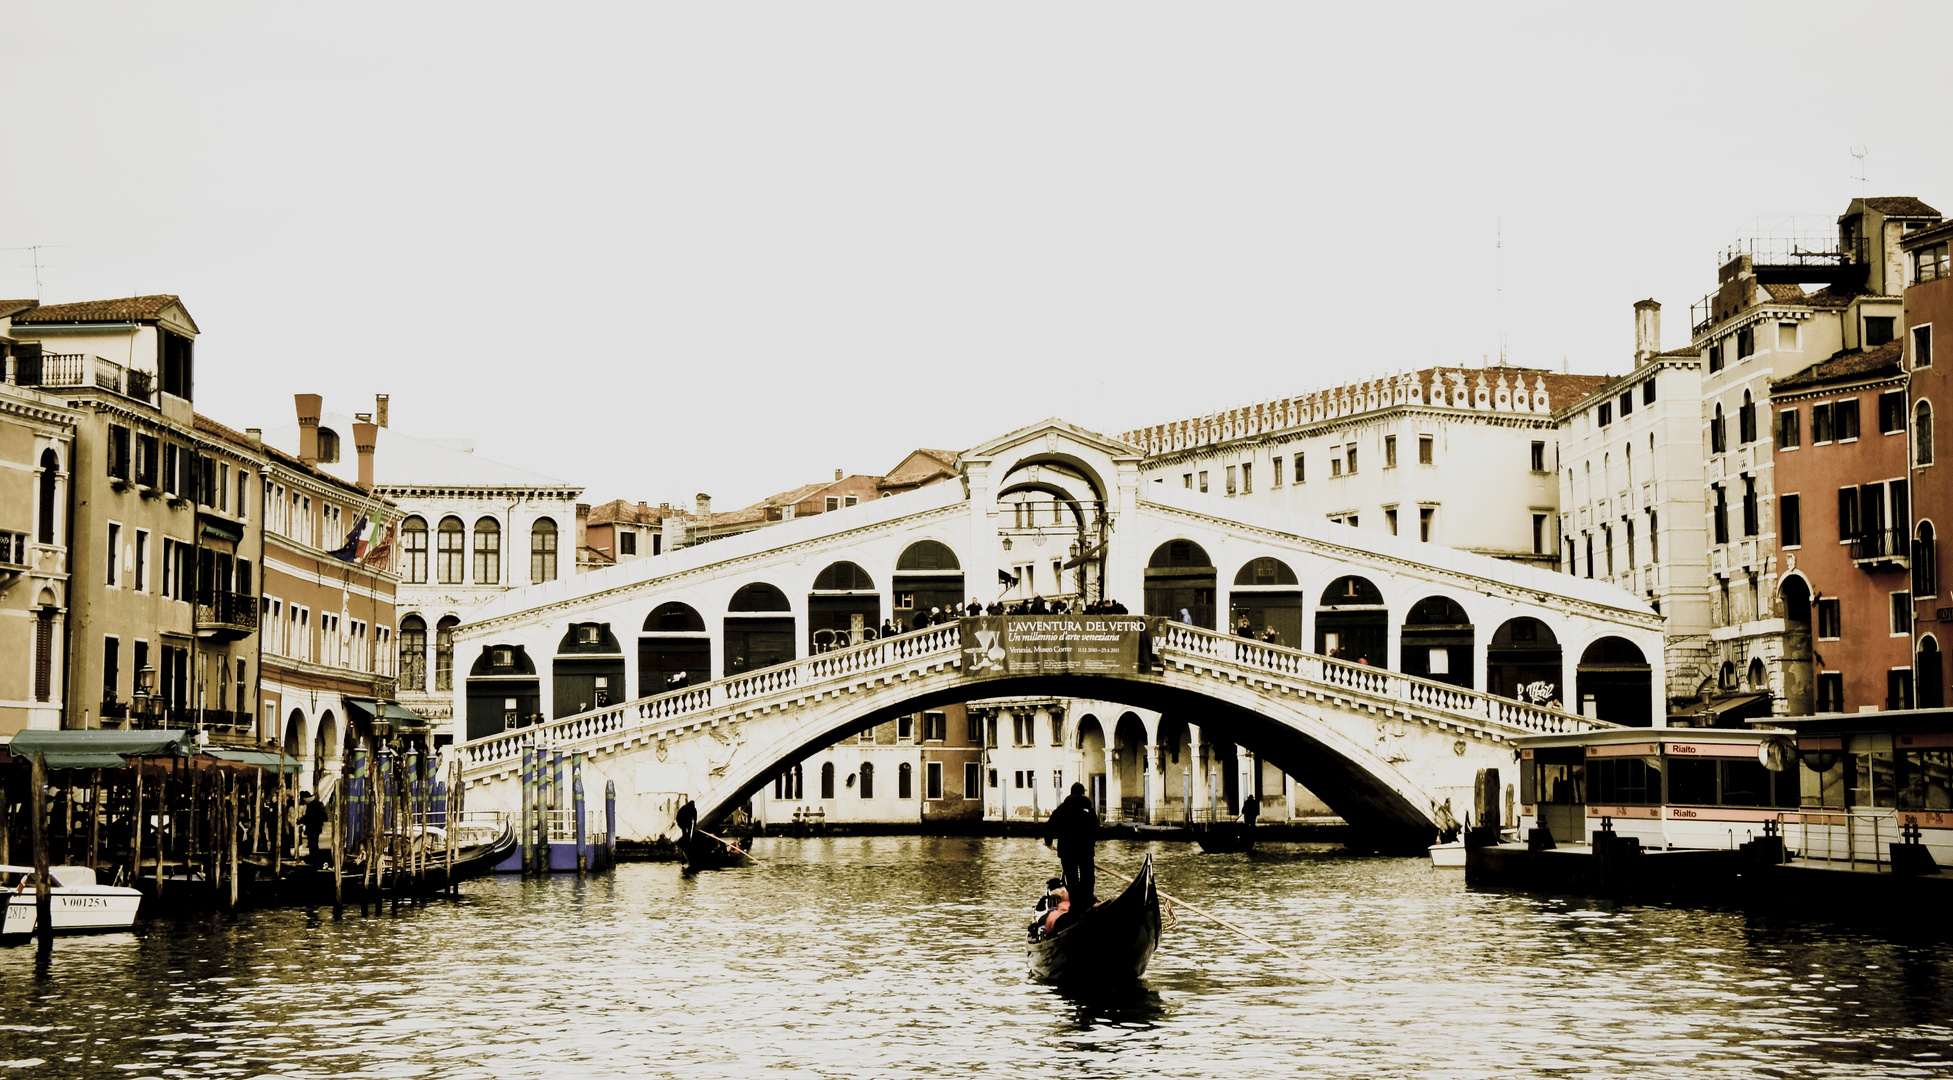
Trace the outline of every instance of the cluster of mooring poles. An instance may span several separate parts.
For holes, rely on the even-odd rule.
[[[609,864],[615,834],[616,792],[614,781],[605,781],[605,818],[600,842],[592,842],[583,772],[587,755],[581,750],[567,754],[562,750],[531,743],[523,747],[521,801],[518,813],[519,866],[502,868],[538,874],[573,870],[580,875]]]
[[[459,840],[455,826],[461,818],[465,786],[460,781],[458,759],[450,764],[448,777],[440,778],[437,757],[411,745],[400,753],[383,744],[373,753],[362,739],[354,749],[343,798],[335,800],[335,841],[331,846],[333,902],[336,909],[343,906],[348,880],[355,879],[361,900],[424,894],[457,886],[452,871],[457,859]]]

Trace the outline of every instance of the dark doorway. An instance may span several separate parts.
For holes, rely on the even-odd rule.
[[[561,718],[616,705],[625,698],[625,667],[622,649],[607,623],[586,623],[571,624],[559,645],[552,672],[553,700],[552,718]]]
[[[1541,621],[1530,617],[1510,619],[1498,628],[1488,646],[1488,693],[1545,705],[1562,700],[1563,652],[1551,628]]]
[[[880,622],[880,597],[869,574],[857,564],[843,561],[827,566],[817,577],[808,601],[809,654],[844,648],[873,639]]]
[[[1652,675],[1650,666],[1639,648],[1625,639],[1611,636],[1598,639],[1586,649],[1577,668],[1577,687],[1579,711],[1606,721],[1627,726],[1647,727],[1652,725]]]
[[[1387,663],[1387,625],[1388,613],[1379,589],[1367,579],[1356,576],[1345,576],[1334,580],[1322,595],[1316,616],[1316,652],[1354,663],[1360,662],[1380,667]]]
[[[696,610],[684,603],[668,602],[655,608],[645,620],[639,642],[639,696],[652,696],[670,689],[676,676],[682,673],[691,685],[710,681],[710,638],[704,620]]]
[[[1944,701],[1942,660],[1936,638],[1930,635],[1923,638],[1915,659],[1917,707],[1924,709],[1943,708]]]
[[[1187,540],[1172,540],[1156,549],[1145,572],[1145,613],[1183,621],[1210,629],[1217,629],[1215,597],[1217,588],[1217,572],[1210,557],[1199,545]]]
[[[794,622],[786,596],[776,587],[761,582],[742,587],[732,598],[725,621],[722,671],[728,676],[792,661],[796,658]]]
[[[473,740],[534,724],[541,720],[540,687],[533,662],[520,645],[490,645],[483,648],[480,656],[471,667],[466,683],[467,704],[466,739]]]
[[[1406,673],[1469,689],[1475,686],[1475,630],[1462,606],[1445,596],[1432,596],[1421,600],[1411,608],[1401,629],[1400,649],[1402,670]]]

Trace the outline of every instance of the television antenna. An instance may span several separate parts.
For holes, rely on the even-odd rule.
[[[1868,157],[1868,146],[1860,145],[1850,147],[1850,155],[1854,159],[1856,175],[1850,178],[1859,181],[1861,190],[1860,195],[1861,200],[1866,196],[1868,181],[1867,161]]]
[[[1495,222],[1495,317],[1497,324],[1498,366],[1502,368],[1507,366],[1507,341],[1505,325],[1503,317],[1503,271],[1502,217],[1496,217]]]
[[[24,264],[23,269],[30,265],[34,272],[35,284],[35,298],[38,305],[43,299],[43,284],[40,271],[48,267],[40,261],[39,252],[44,249],[62,247],[67,245],[29,245],[4,249],[11,251],[26,251],[31,253],[31,264]]]

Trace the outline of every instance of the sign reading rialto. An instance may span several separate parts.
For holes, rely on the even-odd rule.
[[[1106,674],[1136,674],[1147,644],[1149,624],[1145,617],[1104,615],[1026,615],[967,618],[960,621],[965,674],[973,675]]]

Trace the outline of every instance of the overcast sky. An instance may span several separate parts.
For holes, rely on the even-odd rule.
[[[1666,346],[1686,345],[1688,307],[1712,286],[1717,252],[1757,215],[1836,216],[1859,190],[1851,148],[1868,148],[1869,194],[1911,194],[1953,212],[1953,89],[1946,64],[1909,58],[1953,29],[1949,6],[1663,5],[944,4],[8,4],[3,98],[9,131],[0,249],[40,244],[45,302],[175,292],[199,323],[198,408],[237,428],[289,423],[294,392],[320,392],[341,413],[391,393],[393,426],[413,435],[476,438],[481,454],[586,485],[586,497],[684,501],[705,490],[724,508],[842,470],[881,474],[915,446],[961,449],[1053,413],[1109,432],[1425,365],[1496,360],[1502,323],[1512,363],[1619,373],[1630,363],[1633,301],[1662,301]],[[35,295],[30,252],[0,251],[0,296]]]

